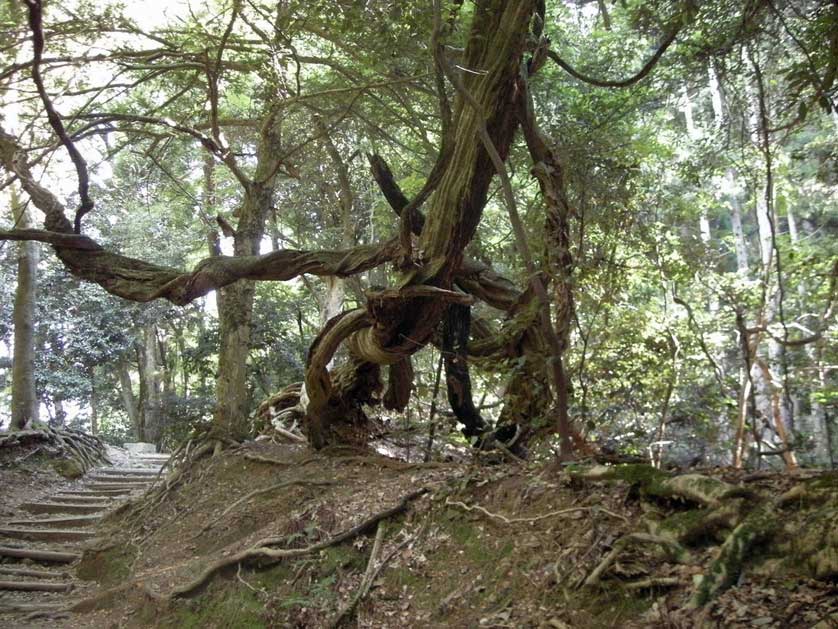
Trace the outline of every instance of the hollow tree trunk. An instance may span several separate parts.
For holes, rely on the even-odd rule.
[[[38,244],[34,242],[19,242],[18,247],[18,273],[13,314],[14,326],[14,338],[12,375],[11,430],[23,429],[32,422],[38,419],[38,399],[36,393],[34,320],[35,316],[38,255]],[[20,203],[16,188],[12,187],[11,199],[14,219],[20,228],[30,228],[34,226],[31,217],[31,213],[24,204]]]

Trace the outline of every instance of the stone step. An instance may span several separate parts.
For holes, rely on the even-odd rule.
[[[50,518],[23,520],[12,520],[7,522],[8,526],[39,527],[49,527],[66,525],[70,525],[78,527],[92,526],[101,519],[102,515],[82,515],[80,516],[69,516]]]
[[[32,577],[42,579],[66,579],[69,575],[65,572],[31,569],[33,568],[24,568],[12,567],[5,565],[0,565],[0,574],[25,577]]]
[[[77,504],[55,501],[57,502],[48,502],[26,503],[20,505],[20,509],[24,510],[31,513],[67,513],[86,514],[95,513],[109,507],[112,503],[108,502],[81,504]]]
[[[99,481],[88,483],[85,487],[94,491],[98,491],[103,489],[108,490],[126,490],[130,492],[143,491],[151,484],[145,483],[132,483],[128,484],[124,483],[115,483]]]
[[[117,483],[124,484],[149,484],[153,481],[153,477],[132,476],[108,475],[95,474],[90,476],[86,477],[86,481],[93,482]]]
[[[18,613],[25,614],[47,613],[51,614],[63,612],[67,610],[67,603],[15,603],[0,601],[0,614]]]
[[[32,559],[38,561],[61,563],[71,563],[82,557],[79,553],[63,550],[27,548],[0,546],[0,557],[7,557],[23,559]]]
[[[59,582],[34,581],[16,580],[0,580],[0,590],[33,591],[56,592],[65,592],[72,589],[73,584],[68,582],[61,583]]]
[[[107,468],[99,468],[92,471],[96,474],[115,475],[142,476],[155,476],[158,474],[157,470],[146,468],[129,468],[109,467]]]
[[[47,528],[43,529],[27,528],[0,527],[0,536],[15,539],[47,541],[77,541],[89,539],[95,536],[95,532],[90,530],[80,529],[61,529]]]
[[[82,505],[91,504],[112,504],[116,498],[112,496],[78,495],[54,495],[45,499],[46,501],[51,502]]]
[[[108,497],[119,498],[130,493],[131,489],[100,489],[96,490],[88,489],[81,489],[79,490],[63,490],[59,491],[54,494],[55,498],[62,501],[67,497],[80,496],[78,497],[91,496]]]

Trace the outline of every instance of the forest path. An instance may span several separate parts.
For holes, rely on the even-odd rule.
[[[96,536],[96,527],[102,519],[127,501],[138,496],[151,487],[168,459],[168,455],[132,454],[116,465],[94,468],[78,481],[58,484],[40,498],[15,505],[15,516],[0,522],[0,623],[9,626],[38,626],[39,619],[44,622],[51,613],[66,607],[78,594],[95,587],[92,583],[79,580],[75,577],[74,564],[81,558],[85,543]]]

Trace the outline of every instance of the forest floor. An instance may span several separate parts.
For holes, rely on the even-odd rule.
[[[98,592],[75,606],[72,617],[58,616],[48,626],[87,627],[516,627],[573,628],[596,627],[838,627],[838,478],[834,474],[752,475],[723,469],[670,477],[640,465],[608,468],[591,464],[561,468],[502,462],[412,464],[360,451],[313,452],[302,446],[255,443],[200,460],[169,490],[130,503],[107,518],[76,569]]]

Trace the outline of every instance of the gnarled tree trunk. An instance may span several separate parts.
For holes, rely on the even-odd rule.
[[[383,291],[369,299],[366,311],[343,316],[322,334],[312,347],[312,357],[306,373],[307,413],[310,440],[317,447],[330,441],[329,429],[337,409],[344,407],[348,401],[333,385],[326,366],[339,345],[346,339],[357,371],[367,370],[367,366],[397,363],[427,344],[451,302],[464,302],[450,290],[463,260],[463,251],[472,238],[480,220],[495,168],[479,134],[484,124],[491,141],[501,158],[505,159],[516,130],[519,92],[516,83],[527,41],[528,29],[536,6],[532,0],[492,0],[477,5],[462,65],[470,71],[463,73],[464,89],[471,95],[468,100],[458,93],[453,110],[450,160],[432,197],[417,248],[423,256],[409,260],[415,269],[404,275],[397,290]]]

